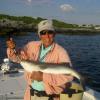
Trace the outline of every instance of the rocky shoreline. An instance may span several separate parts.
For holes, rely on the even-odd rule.
[[[57,27],[56,31],[59,33],[61,33],[69,35],[95,35],[100,34],[100,30],[92,29],[78,28],[62,28],[58,29]]]
[[[95,35],[100,34],[100,30],[92,29],[76,28],[55,28],[56,33],[60,34],[69,35]],[[16,33],[29,32],[37,32],[37,28],[35,27],[29,27],[25,26],[27,27],[0,27],[0,31],[1,29],[0,34],[1,36],[2,34],[2,33],[6,35],[6,32]]]
[[[1,33],[5,34],[10,32],[14,33],[15,31],[15,33],[19,32],[17,33],[22,32],[37,32],[37,25],[40,21],[44,19],[45,18],[39,18],[41,17],[34,18],[26,16],[12,16],[1,14],[0,15],[0,35]],[[55,28],[56,33],[68,35],[95,35],[100,34],[100,27],[99,25],[95,25],[89,24],[91,25],[86,25],[82,24],[84,25],[71,24],[60,21],[53,19],[53,23]]]

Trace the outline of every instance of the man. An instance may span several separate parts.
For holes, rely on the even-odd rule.
[[[25,45],[25,47],[21,50],[19,55],[21,59],[25,59],[42,62],[51,63],[58,63],[56,64],[62,63],[66,63],[70,65],[71,67],[71,62],[67,52],[61,46],[56,43],[55,43],[54,39],[55,35],[55,31],[53,27],[53,24],[51,20],[42,20],[38,25],[38,33],[40,40],[41,41],[35,41],[29,42],[29,43]],[[25,78],[28,84],[25,92],[24,100],[60,100],[60,95],[67,86],[69,82],[73,80],[73,77],[69,75],[56,74],[58,75],[44,73],[40,72],[33,72],[32,74],[28,72],[25,72]],[[12,39],[9,41],[7,41],[8,48],[7,51],[8,56],[11,60],[16,61],[17,61],[17,58],[15,53],[13,49],[14,47],[15,49],[15,44]]]

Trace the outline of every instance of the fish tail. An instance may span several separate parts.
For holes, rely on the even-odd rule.
[[[86,86],[84,77],[80,75],[81,79],[80,80],[80,84],[81,84],[84,91],[86,90]]]

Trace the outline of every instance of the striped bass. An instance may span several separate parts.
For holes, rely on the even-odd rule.
[[[40,71],[44,73],[59,74],[65,74],[70,75],[77,78],[79,81],[80,79],[81,84],[84,85],[83,80],[80,74],[72,68],[70,67],[68,66],[70,65],[64,64],[60,64],[46,63],[37,62],[24,60],[20,60],[22,61],[20,63],[23,68],[28,72],[32,73],[34,71]]]

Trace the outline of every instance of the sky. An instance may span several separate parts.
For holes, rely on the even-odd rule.
[[[91,24],[100,25],[100,0],[0,0],[0,14],[6,14],[14,16],[30,16],[35,18],[40,17],[50,19],[54,19],[66,22],[66,23],[79,24]]]

